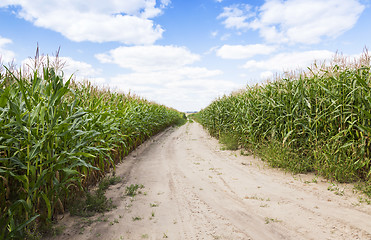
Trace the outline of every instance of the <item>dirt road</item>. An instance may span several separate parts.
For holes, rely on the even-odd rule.
[[[189,123],[179,128],[171,128],[152,138],[130,154],[116,170],[116,175],[125,177],[123,182],[110,187],[106,197],[111,197],[117,208],[105,214],[86,219],[66,216],[61,222],[65,229],[63,234],[52,239],[177,239],[181,240],[194,239],[296,239],[371,239],[371,206],[359,200],[359,195],[354,194],[351,185],[332,184],[314,175],[295,175],[265,166],[263,162],[250,156],[241,156],[238,151],[223,151],[217,141],[213,139],[196,123]],[[125,188],[131,184],[143,185],[142,193],[133,197],[125,196]]]

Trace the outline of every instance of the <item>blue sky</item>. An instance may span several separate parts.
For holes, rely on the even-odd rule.
[[[53,56],[60,46],[60,58],[65,62],[64,74],[69,75],[74,74],[77,81],[88,79],[96,84],[118,91],[134,93],[147,99],[184,111],[200,110],[218,97],[249,85],[263,82],[276,73],[308,67],[314,60],[332,59],[336,51],[353,58],[361,54],[365,47],[371,47],[371,0],[267,0],[263,1],[211,0],[78,0],[0,0],[0,55],[2,63],[6,65],[13,60],[20,67],[28,62],[29,57],[33,57],[38,43],[42,54]]]

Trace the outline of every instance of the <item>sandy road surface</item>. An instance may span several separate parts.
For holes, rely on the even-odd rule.
[[[279,170],[266,167],[263,162],[250,156],[240,156],[238,152],[220,150],[221,146],[204,131],[201,126],[195,123],[189,123],[179,128],[171,128],[149,140],[126,158],[118,167],[115,175],[124,176],[123,182],[113,186],[106,192],[118,207],[110,212],[87,219],[66,217],[59,223],[65,226],[64,234],[52,239],[185,239],[344,239],[371,239],[371,206],[360,202],[357,195],[353,193],[350,185],[334,185],[313,175],[292,175]],[[143,184],[142,193],[133,198],[125,195],[126,186],[131,184]]]

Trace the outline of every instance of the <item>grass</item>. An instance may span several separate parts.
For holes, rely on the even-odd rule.
[[[57,220],[57,215],[64,212],[72,199],[79,194],[86,194],[86,199],[99,206],[107,201],[102,194],[95,195],[88,193],[88,187],[99,181],[111,170],[131,151],[151,136],[180,121],[185,116],[173,109],[146,100],[130,94],[123,94],[95,86],[88,82],[75,82],[72,77],[64,79],[59,59],[52,60],[36,53],[34,69],[20,71],[0,65],[0,217],[0,239],[20,239],[30,237],[40,226],[46,226]]]
[[[282,222],[282,220],[278,220],[277,218],[273,218],[265,217],[265,224],[268,224],[272,222]]]
[[[178,120],[174,122],[175,126],[179,127],[185,124],[186,122],[187,124],[187,118],[185,114],[186,113],[182,113],[180,118],[176,119]]]
[[[369,196],[371,181],[371,113],[371,92],[370,57],[366,50],[360,58],[352,62],[340,56],[335,56],[332,62],[325,65],[314,65],[305,72],[288,73],[264,84],[250,87],[217,99],[204,109],[190,118],[198,121],[209,131],[212,136],[219,138],[222,143],[230,144],[231,149],[241,148],[250,153],[257,155],[274,167],[279,167],[295,173],[314,172],[329,179],[341,182],[363,182],[362,190]]]
[[[134,217],[132,217],[133,222],[134,221],[138,221],[142,220],[142,218],[138,216]]]
[[[150,207],[158,207],[160,205],[157,203],[150,203]]]
[[[355,185],[355,189],[356,189],[362,192],[371,200],[371,184],[368,184],[364,182],[359,182]]]
[[[237,150],[239,147],[239,139],[234,134],[224,133],[225,134],[221,134],[220,133],[219,142],[223,144],[226,150]]]
[[[68,209],[72,215],[80,216],[85,217],[89,217],[95,215],[95,213],[101,213],[106,212],[111,210],[115,207],[112,203],[112,200],[107,198],[105,195],[106,190],[108,189],[110,185],[114,185],[123,180],[119,177],[111,176],[113,177],[107,177],[101,180],[98,186],[98,189],[92,193],[88,191],[85,192],[76,198],[70,205]]]
[[[126,195],[133,197],[136,195],[137,195],[139,189],[141,189],[145,187],[142,185],[135,184],[131,184],[131,185],[126,187]]]

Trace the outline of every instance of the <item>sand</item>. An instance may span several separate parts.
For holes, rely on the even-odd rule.
[[[371,239],[371,206],[360,200],[362,194],[354,192],[353,185],[333,183],[312,174],[302,174],[294,175],[279,169],[273,169],[259,159],[252,156],[242,156],[239,151],[222,150],[222,146],[214,139],[197,123],[188,123],[178,128],[170,128],[148,140],[123,160],[116,170],[116,175],[123,177],[123,181],[110,187],[105,195],[118,207],[109,212],[89,218],[71,217],[67,213],[57,226],[64,229],[62,234],[51,239],[74,239],[78,240],[89,239],[188,239],[276,239]],[[134,197],[125,196],[126,187],[132,184],[144,185],[142,192]]]

